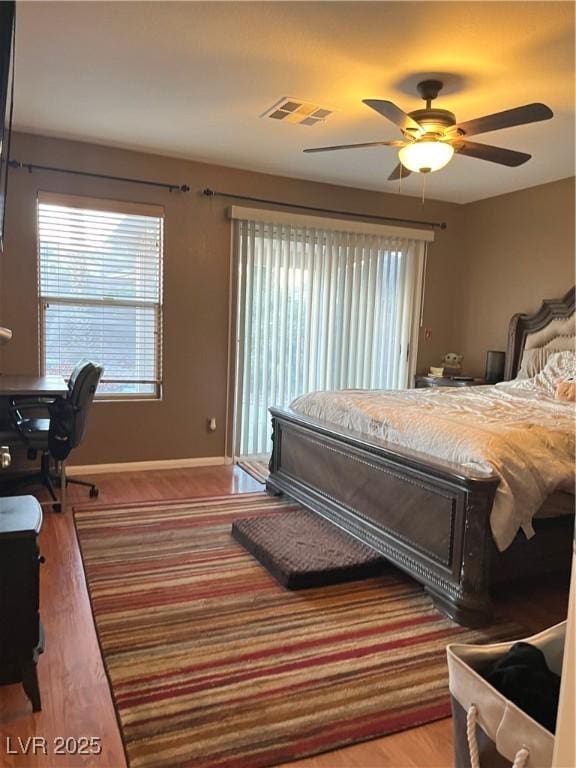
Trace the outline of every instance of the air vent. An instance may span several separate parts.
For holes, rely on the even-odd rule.
[[[323,121],[332,114],[334,110],[311,103],[290,97],[284,97],[261,116],[290,123],[297,123],[303,125],[311,126]]]

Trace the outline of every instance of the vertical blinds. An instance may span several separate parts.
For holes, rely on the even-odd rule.
[[[42,361],[44,372],[68,377],[75,364],[83,357],[89,357],[104,365],[104,374],[98,393],[110,396],[159,396],[161,381],[162,266],[163,240],[163,212],[160,208],[78,198],[72,199],[43,194],[38,199],[39,284]]]
[[[286,407],[297,395],[316,390],[352,388],[384,389],[404,387],[408,384],[410,365],[410,341],[413,334],[413,319],[418,305],[425,243],[418,239],[277,224],[262,221],[240,220],[235,223],[235,245],[238,267],[237,344],[235,427],[237,455],[261,454],[270,451],[270,427],[268,410],[270,406]]]

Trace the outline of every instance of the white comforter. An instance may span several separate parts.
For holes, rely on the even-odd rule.
[[[529,380],[490,386],[389,391],[351,390],[312,393],[297,398],[290,406],[296,412],[376,438],[472,468],[480,472],[496,472],[501,478],[491,516],[491,528],[495,542],[501,551],[509,546],[521,527],[528,537],[533,535],[531,520],[549,494],[559,488],[574,490],[574,404],[556,401],[550,393],[535,386]]]

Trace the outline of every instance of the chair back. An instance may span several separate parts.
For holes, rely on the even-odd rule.
[[[97,387],[104,369],[100,364],[87,360],[81,360],[74,369],[69,380],[67,402],[72,407],[74,416],[70,433],[70,448],[76,448],[81,442],[85,433],[89,411],[95,395]]]

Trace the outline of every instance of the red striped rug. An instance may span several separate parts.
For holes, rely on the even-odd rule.
[[[183,502],[80,509],[75,516],[96,625],[131,768],[215,768],[241,768],[269,766],[404,729],[449,716],[445,647],[448,642],[489,642],[520,635],[519,628],[505,623],[483,631],[462,629],[438,614],[420,586],[394,569],[375,579],[297,592],[285,591],[229,534],[234,518],[273,513],[296,506],[261,492]]]

